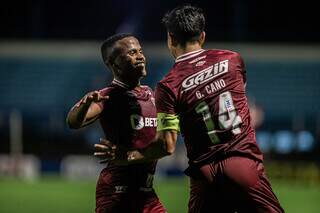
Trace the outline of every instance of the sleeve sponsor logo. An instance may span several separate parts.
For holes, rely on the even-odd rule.
[[[192,75],[185,79],[182,83],[182,92],[184,92],[196,87],[210,80],[214,79],[214,78],[227,72],[228,72],[228,60],[224,60],[206,68]]]

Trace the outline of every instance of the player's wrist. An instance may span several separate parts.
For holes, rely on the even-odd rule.
[[[127,158],[128,162],[132,161],[136,161],[144,159],[145,157],[141,151],[142,150],[134,150],[132,151],[128,151],[127,156]]]

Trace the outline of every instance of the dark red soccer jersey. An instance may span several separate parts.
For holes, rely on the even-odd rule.
[[[158,84],[156,90],[156,100],[157,112],[163,114],[178,115],[179,119],[180,129],[184,139],[190,164],[201,164],[228,155],[237,154],[246,155],[257,159],[262,160],[262,155],[256,144],[255,133],[252,127],[249,113],[249,109],[245,92],[246,73],[243,61],[238,53],[225,50],[198,50],[178,57],[173,67],[165,77]]]
[[[99,91],[102,96],[109,96],[109,99],[99,104],[103,110],[99,119],[105,135],[106,139],[117,145],[121,145],[126,147],[129,149],[140,149],[144,148],[153,141],[156,133],[156,127],[157,125],[155,104],[153,91],[148,86],[140,86],[134,89],[130,90],[118,83],[114,81],[111,85]],[[132,184],[137,181],[141,182],[140,187],[147,182],[150,174],[154,174],[156,162],[140,164],[125,166],[115,166],[109,163],[108,167],[114,169],[117,173],[122,174],[128,178]]]

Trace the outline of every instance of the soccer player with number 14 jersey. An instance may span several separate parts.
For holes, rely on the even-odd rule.
[[[239,54],[231,51],[214,49],[208,50],[201,49],[205,39],[205,34],[203,30],[205,23],[203,14],[199,8],[186,6],[173,10],[164,17],[164,23],[168,32],[168,47],[176,60],[174,66],[158,85],[156,91],[156,99],[159,122],[158,131],[174,129],[183,133],[190,165],[186,172],[191,178],[191,188],[189,206],[189,212],[284,212],[274,194],[264,171],[262,154],[256,144],[255,133],[251,123],[247,98],[245,93],[246,73],[243,61]]]
[[[172,154],[175,148],[178,131],[183,135],[189,161],[189,166],[185,173],[190,177],[190,189],[189,212],[239,212],[284,212],[278,200],[273,192],[264,170],[263,161],[263,156],[256,143],[255,132],[252,126],[245,89],[246,79],[246,73],[243,61],[239,54],[231,51],[214,49],[208,50],[202,49],[205,39],[205,19],[201,9],[191,6],[184,6],[173,9],[164,16],[163,21],[167,29],[168,47],[175,59],[175,63],[170,71],[158,84],[156,90],[156,103],[158,123],[156,141],[146,148],[128,152],[127,161],[142,162]]]

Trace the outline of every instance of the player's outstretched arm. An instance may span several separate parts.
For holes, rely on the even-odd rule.
[[[95,121],[99,116],[102,111],[102,108],[96,103],[98,103],[109,98],[108,96],[103,96],[97,91],[87,93],[75,106],[73,106],[69,112],[66,120],[69,127],[73,129],[75,129],[83,127]]]

